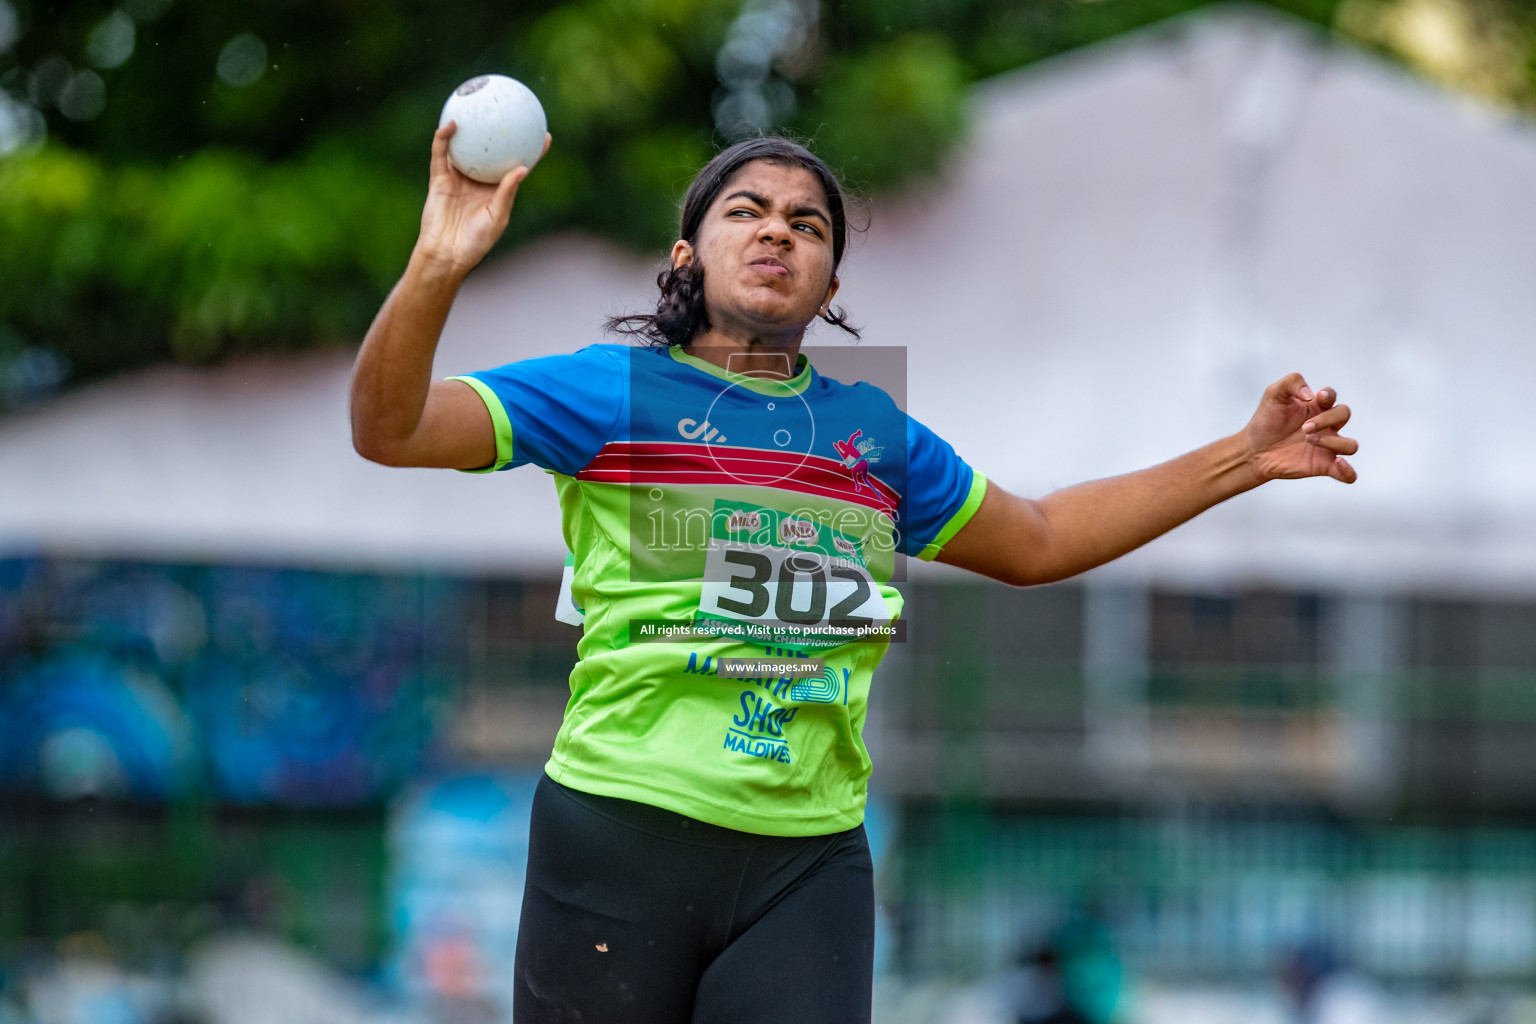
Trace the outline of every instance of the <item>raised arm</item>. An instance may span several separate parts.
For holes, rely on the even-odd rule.
[[[457,171],[448,160],[448,141],[456,126],[451,122],[433,134],[429,196],[423,210],[420,234],[403,276],[387,298],[366,335],[353,370],[350,409],[354,448],[365,458],[388,465],[475,469],[495,462],[495,429],[483,402],[469,386],[459,381],[431,381],[433,356],[451,305],[466,275],[484,256],[506,228],[517,188],[528,173],[526,166],[512,170],[496,185],[480,184]]]
[[[936,559],[1015,585],[1033,585],[1065,579],[1112,560],[1152,540],[1220,502],[1274,479],[1328,476],[1352,484],[1357,474],[1343,456],[1356,453],[1358,443],[1337,433],[1349,421],[1350,409],[1336,403],[1336,392],[1325,387],[1314,394],[1299,374],[1292,374],[1268,387],[1249,425],[1236,434],[1159,465],[1115,477],[1084,483],[1032,500],[1012,495],[991,484],[973,518],[945,546]]]

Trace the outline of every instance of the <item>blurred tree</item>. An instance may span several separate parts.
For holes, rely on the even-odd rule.
[[[1536,3],[1531,0],[1343,0],[1335,18],[1337,26],[1347,34],[1405,62],[1427,76],[1505,107],[1536,111]]]
[[[455,84],[494,70],[523,79],[542,97],[555,138],[554,148],[523,191],[505,245],[556,229],[578,228],[657,251],[671,239],[679,197],[694,170],[724,141],[768,129],[804,136],[862,191],[888,191],[935,172],[964,131],[964,88],[977,79],[1200,6],[1207,0],[680,0],[532,0],[516,5],[467,0],[448,9],[420,0],[277,0],[236,6],[199,0],[86,0],[66,5],[0,0],[0,409],[59,385],[161,360],[205,361],[246,349],[354,343],[407,257],[424,192],[427,142],[442,103]],[[1324,25],[1341,21],[1363,38],[1412,59],[1413,7],[1480,12],[1471,39],[1497,38],[1506,53],[1500,95],[1532,102],[1530,0],[1341,0],[1277,0],[1274,5]]]

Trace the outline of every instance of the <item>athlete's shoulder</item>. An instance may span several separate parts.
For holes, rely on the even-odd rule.
[[[627,367],[630,353],[636,350],[634,346],[617,343],[595,343],[582,347],[569,355],[574,358],[593,363],[605,363],[618,367]]]
[[[634,348],[622,344],[595,343],[571,352],[544,357],[536,361],[542,364],[546,373],[554,373],[569,379],[580,387],[595,390],[607,385],[621,389],[630,372],[629,352]]]
[[[628,346],[609,344],[592,344],[573,351],[549,353],[521,358],[475,375],[519,373],[520,372],[545,374],[622,371],[628,366],[623,354]]]
[[[818,371],[815,376],[814,388],[821,398],[833,400],[841,399],[874,411],[884,412],[899,411],[897,403],[885,389],[867,381],[856,381],[849,383],[824,375]]]
[[[588,346],[592,350],[598,350],[624,366],[627,373],[686,375],[688,367],[673,358],[670,346],[644,344],[605,343]]]
[[[576,354],[588,353],[601,354],[607,357],[626,358],[628,353],[639,350],[637,346],[622,343],[604,342],[590,344],[578,350]]]

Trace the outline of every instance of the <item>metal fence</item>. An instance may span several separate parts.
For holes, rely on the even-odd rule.
[[[892,897],[900,923],[900,963],[915,974],[977,974],[1000,969],[1076,916],[1100,920],[1128,965],[1160,977],[1252,977],[1274,973],[1285,950],[1324,944],[1347,962],[1381,976],[1450,980],[1536,980],[1536,828],[1445,828],[1381,825],[1364,829],[1320,821],[1262,821],[1196,817],[1066,818],[928,807],[909,810]]]

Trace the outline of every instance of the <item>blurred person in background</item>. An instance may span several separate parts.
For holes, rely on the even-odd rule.
[[[1284,950],[1279,966],[1280,985],[1288,1018],[1296,1024],[1381,1024],[1393,1018],[1391,1010],[1383,1004],[1374,987],[1342,961],[1330,943],[1322,940],[1310,940]]]
[[[573,563],[570,602],[586,617],[565,718],[533,803],[528,873],[515,967],[515,1020],[854,1022],[870,1020],[874,914],[872,867],[861,823],[870,764],[861,736],[871,677],[887,645],[865,640],[819,650],[824,677],[721,679],[715,658],[773,654],[719,624],[763,622],[770,604],[779,622],[894,622],[902,597],[889,583],[895,551],[952,564],[1016,586],[1059,581],[1120,556],[1226,499],[1274,479],[1322,476],[1353,482],[1347,408],[1294,373],[1267,388],[1251,421],[1238,433],[1156,467],[1026,500],[993,485],[877,388],[820,377],[799,348],[813,319],[856,333],[833,302],[848,229],[843,190],[824,162],[800,146],[774,137],[748,139],[717,154],[690,184],[655,313],[615,318],[609,327],[642,337],[649,346],[599,345],[443,381],[430,379],[436,344],[460,285],[505,229],[525,167],[487,186],[458,174],[446,156],[451,123],[436,134],[420,235],[405,272],[367,332],[354,371],[350,410],[356,451],[382,464],[492,471],[532,462],[554,474]],[[630,509],[650,500],[662,522],[701,510],[709,523],[753,537],[684,550],[642,541]],[[717,634],[687,644],[635,643],[631,622],[705,624]],[[780,405],[807,410],[822,448],[787,450]],[[1148,409],[1201,401],[1192,395],[1148,395]],[[1030,437],[1053,437],[1053,425],[1025,421]]]
[[[1090,1020],[1070,1001],[1058,950],[1048,944],[1022,957],[1018,967],[1005,980],[1005,999],[1014,1024],[1090,1024]]]
[[[1052,930],[1044,942],[1026,947],[1017,967],[1004,978],[1004,998],[1016,1024],[1106,1024],[1123,1018],[1124,969],[1107,927],[1097,915],[1075,908],[1064,922]]]

